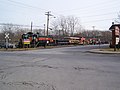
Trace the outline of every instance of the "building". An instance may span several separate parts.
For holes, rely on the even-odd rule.
[[[115,48],[117,44],[118,45],[120,41],[120,24],[114,24],[108,29],[112,31],[112,40],[110,44],[110,47],[114,48],[114,46]]]

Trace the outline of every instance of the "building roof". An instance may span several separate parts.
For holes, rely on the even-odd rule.
[[[120,29],[120,24],[114,24],[108,29],[112,31],[113,29],[114,31],[115,26],[118,26]]]

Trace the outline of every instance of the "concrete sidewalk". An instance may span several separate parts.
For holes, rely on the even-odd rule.
[[[103,49],[105,50],[99,49],[94,49],[87,51],[91,53],[104,54],[120,54],[120,50],[118,51],[119,50],[114,51],[110,51]]]

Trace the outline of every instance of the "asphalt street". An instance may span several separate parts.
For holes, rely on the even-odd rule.
[[[61,48],[43,49],[27,51],[12,51],[14,52],[6,51],[0,51],[0,90],[120,90],[120,54],[101,54],[89,53],[88,50],[99,48],[104,48],[108,46],[106,45],[101,45],[100,47],[97,45],[92,45],[90,46],[83,46],[65,47]]]

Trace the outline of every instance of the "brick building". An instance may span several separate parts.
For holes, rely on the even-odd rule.
[[[112,31],[112,40],[110,46],[111,47],[113,48],[114,47],[119,44],[120,40],[120,24],[114,24],[108,29]]]

